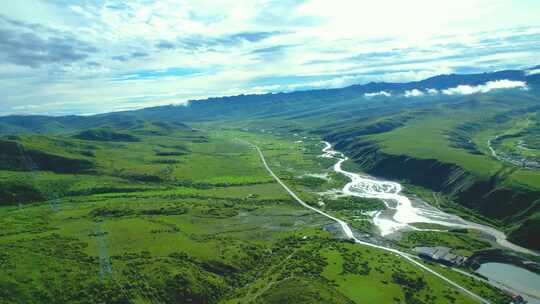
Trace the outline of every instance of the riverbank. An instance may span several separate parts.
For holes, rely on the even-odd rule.
[[[433,207],[426,203],[419,200],[414,205],[409,198],[401,193],[403,188],[400,183],[377,179],[366,175],[362,175],[344,170],[341,165],[350,158],[342,153],[332,149],[332,145],[325,141],[321,157],[337,159],[337,161],[333,167],[333,170],[348,177],[351,181],[344,186],[341,191],[346,195],[356,196],[360,197],[381,199],[391,212],[385,210],[375,213],[372,219],[383,237],[402,230],[423,230],[410,225],[414,223],[423,223],[434,224],[453,228],[478,230],[493,237],[499,246],[521,253],[538,256],[536,252],[512,243],[508,241],[506,235],[502,232],[494,228],[465,220],[455,215],[446,213]]]
[[[437,277],[452,286],[457,290],[466,295],[482,303],[490,304],[490,301],[475,293],[427,266],[417,260],[411,255],[392,248],[370,243],[357,238],[352,230],[347,223],[342,220],[337,218],[306,203],[300,198],[275,174],[269,166],[260,148],[256,145],[250,144],[255,148],[259,155],[262,163],[266,170],[279,185],[297,202],[303,206],[337,223],[341,227],[342,231],[346,238],[356,244],[362,245],[391,253],[396,255],[406,260],[410,263],[419,268]],[[338,161],[334,167],[340,168],[342,162],[346,161],[346,156]],[[326,151],[332,155],[337,154],[340,152],[332,151]],[[325,149],[329,150],[332,146],[328,143]],[[354,173],[346,172],[349,174],[354,175]]]
[[[536,179],[534,171],[525,171],[495,163],[495,159],[483,165],[491,170],[481,172],[475,171],[460,164],[442,161],[436,154],[431,156],[427,155],[415,156],[387,149],[383,143],[368,138],[352,141],[339,137],[334,140],[337,148],[351,156],[351,160],[363,171],[373,175],[407,182],[440,194],[452,201],[452,205],[459,205],[460,209],[465,208],[483,218],[487,218],[501,224],[498,228],[508,234],[508,238],[514,244],[534,250],[540,250],[540,239],[535,237],[540,231],[540,215],[535,204],[540,197],[540,189],[531,185]],[[528,183],[512,179],[516,176],[525,179]],[[467,220],[477,221],[471,218]]]

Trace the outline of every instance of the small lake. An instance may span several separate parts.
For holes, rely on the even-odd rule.
[[[481,265],[477,272],[493,281],[495,281],[509,287],[518,292],[531,304],[540,304],[540,275],[537,274],[525,269],[509,264],[490,262]]]

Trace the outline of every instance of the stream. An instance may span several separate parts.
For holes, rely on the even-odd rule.
[[[416,198],[410,198],[402,194],[402,186],[397,182],[382,180],[366,175],[362,175],[344,170],[341,165],[349,159],[343,153],[333,150],[330,143],[324,142],[325,146],[322,151],[321,157],[328,158],[332,158],[337,160],[333,167],[333,170],[348,177],[351,181],[344,186],[341,192],[345,195],[367,198],[374,198],[382,200],[387,208],[373,214],[372,219],[374,223],[378,228],[382,236],[387,236],[393,233],[403,230],[410,230],[433,231],[435,229],[421,229],[413,226],[412,223],[428,223],[435,224],[451,228],[456,228],[473,229],[484,233],[491,236],[502,247],[518,252],[535,255],[539,255],[533,251],[514,244],[508,241],[504,233],[492,227],[468,221],[458,216],[446,213]]]

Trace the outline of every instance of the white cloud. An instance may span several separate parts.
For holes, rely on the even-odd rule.
[[[327,39],[334,37],[347,38],[361,36],[379,37],[391,33],[406,37],[410,40],[422,41],[429,37],[443,32],[447,33],[451,32],[456,33],[469,31],[472,26],[479,30],[484,30],[494,26],[496,22],[507,23],[517,22],[518,17],[508,16],[506,20],[498,20],[493,14],[516,12],[516,7],[509,1],[471,0],[438,1],[424,0],[413,0],[405,1],[383,0],[373,1],[341,0],[337,6],[333,1],[321,0],[308,0],[299,9],[297,13],[306,16],[316,16],[326,21],[320,27],[321,34]],[[537,19],[534,13],[525,10],[520,17],[532,22]],[[529,6],[533,1],[528,1]]]
[[[75,4],[67,0],[34,0],[31,11],[25,1],[0,2],[0,31],[10,32],[10,41],[0,41],[0,78],[2,82],[2,114],[12,112],[69,113],[98,112],[216,96],[320,88],[334,88],[372,81],[404,82],[418,80],[440,74],[480,72],[537,65],[540,60],[536,46],[540,44],[540,28],[537,22],[538,1],[482,0],[431,1],[425,0],[395,1],[391,0],[369,1],[343,0],[339,5],[323,0],[244,1],[226,0],[133,0],[79,1]],[[10,49],[3,46],[18,36],[13,24],[22,21],[28,25],[21,32],[34,32],[36,37],[73,36],[98,50],[93,51],[77,42],[73,60],[64,65],[61,60],[32,67],[2,60],[20,55],[19,40]],[[166,75],[158,71],[193,69],[198,73]],[[48,49],[53,60],[70,48],[52,47]],[[432,95],[437,92],[426,90],[419,93]],[[87,58],[79,58],[81,50],[86,52]],[[418,92],[411,90],[408,96],[419,96]],[[15,23],[4,20],[6,15]]]
[[[431,88],[427,90],[427,93],[430,95],[436,95],[440,92],[436,89]]]
[[[291,84],[287,85],[284,91],[290,91],[302,89],[310,89],[333,88],[338,88],[343,87],[354,84],[358,81],[358,77],[347,75],[346,76],[336,77],[325,80],[314,81],[308,82],[303,82]]]
[[[533,75],[540,74],[540,69],[533,69],[531,70],[527,70],[526,73],[527,76]]]
[[[466,95],[480,93],[485,93],[489,92],[493,90],[504,89],[517,89],[515,88],[523,89],[527,89],[527,83],[520,81],[514,81],[506,79],[500,80],[490,81],[478,86],[462,85],[455,87],[442,90],[442,93],[446,95]]]
[[[417,89],[413,89],[411,90],[407,90],[404,92],[404,96],[407,97],[420,97],[425,95],[425,93]]]
[[[376,97],[378,96],[389,97],[393,95],[389,92],[385,91],[381,91],[377,92],[365,93],[364,96],[369,98],[372,97]]]

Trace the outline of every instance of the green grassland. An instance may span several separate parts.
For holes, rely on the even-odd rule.
[[[492,148],[505,157],[536,158],[540,148],[538,78],[527,77],[531,90],[508,90],[468,96],[427,96],[407,99],[400,92],[416,87],[442,89],[463,84],[481,84],[494,79],[523,79],[521,71],[503,71],[499,73],[462,76],[445,75],[410,84],[371,84],[340,89],[261,95],[244,95],[190,103],[189,107],[169,106],[83,117],[12,116],[0,118],[0,166],[0,303],[441,303],[476,303],[434,276],[423,271],[395,255],[343,241],[339,226],[295,203],[266,172],[250,142],[260,146],[274,172],[307,202],[345,220],[364,237],[408,251],[415,246],[447,245],[467,256],[492,245],[474,231],[408,232],[392,243],[378,238],[366,212],[382,209],[381,201],[336,197],[332,191],[341,188],[348,179],[332,172],[333,160],[320,158],[321,138],[329,141],[352,159],[343,165],[349,170],[381,173],[381,177],[401,179],[408,191],[449,212],[511,232],[512,239],[530,248],[538,248],[540,171],[519,166],[493,156],[487,143],[495,137]],[[432,263],[427,265],[494,303],[509,303],[506,295],[465,275]],[[393,98],[364,98],[362,93],[379,91],[389,87]],[[422,169],[437,169],[424,175]]]
[[[302,298],[312,293],[317,294],[318,303],[461,303],[475,302],[441,283],[437,279],[424,274],[403,260],[395,256],[375,250],[343,242],[336,242],[323,235],[311,235],[298,242],[291,238],[284,240],[287,244],[286,251],[278,253],[271,269],[261,278],[239,290],[240,297],[231,298],[227,303],[240,303],[261,297],[261,303],[282,303],[286,302],[307,303],[311,300]],[[489,297],[501,301],[504,297],[497,298],[497,293],[485,286],[477,286]]]
[[[418,269],[396,256],[342,241],[335,225],[324,218],[298,205],[267,175],[256,152],[246,141],[255,143],[263,149],[272,168],[310,203],[317,204],[319,193],[344,185],[343,177],[329,174],[325,179],[312,174],[329,173],[332,160],[318,158],[322,146],[317,137],[303,138],[305,134],[280,136],[214,128],[207,131],[180,128],[165,132],[153,124],[144,124],[145,128],[98,131],[82,140],[79,133],[53,135],[24,135],[1,139],[11,147],[16,143],[21,155],[3,155],[1,160],[2,201],[0,211],[0,298],[2,303],[363,303],[475,303],[437,278]],[[328,198],[324,209],[339,215],[380,208],[379,202]],[[468,287],[501,304],[506,300],[502,294],[483,285],[460,278]],[[69,172],[56,172],[42,169],[52,159],[72,164],[85,163],[86,167],[76,166]],[[35,160],[24,156],[38,155]]]
[[[32,191],[37,198],[61,197],[67,195],[80,195],[104,192],[120,192],[157,189],[184,186],[203,188],[218,186],[266,184],[272,181],[258,165],[259,159],[248,149],[240,143],[217,138],[210,139],[193,131],[180,131],[166,135],[154,136],[142,135],[137,142],[106,142],[86,141],[64,136],[60,137],[38,136],[20,136],[13,140],[6,140],[2,142],[21,145],[21,149],[0,156],[0,168],[13,170],[0,170],[0,180],[6,181],[3,186],[5,192],[10,192],[10,185],[24,186]],[[56,163],[59,167],[63,165],[57,158],[69,164],[73,163],[73,169],[66,172],[46,171],[50,163]],[[11,168],[7,165],[1,165],[8,162],[13,166],[17,161],[21,164],[18,168]],[[39,151],[39,159],[32,159],[33,151]],[[89,165],[85,168],[75,165],[81,162]]]
[[[482,153],[471,153],[462,147],[456,146],[449,135],[464,124],[481,124],[487,115],[485,111],[472,112],[465,106],[463,109],[444,109],[439,112],[413,120],[405,126],[391,131],[366,137],[366,139],[379,142],[384,152],[396,155],[406,155],[417,158],[430,159],[436,159],[446,163],[455,164],[483,178],[487,178],[496,174],[508,165],[492,157],[487,148],[487,139],[490,134],[498,133],[497,129],[487,123],[485,127],[477,126],[479,131],[468,133],[469,138]],[[540,189],[540,171],[526,170],[516,167],[513,172],[507,176],[507,182],[516,183],[530,187]],[[483,106],[486,112],[494,105],[488,102],[477,106]],[[513,122],[521,121],[529,115],[515,117]],[[508,130],[504,124],[499,124],[499,130]],[[501,109],[491,111],[490,116],[495,116]],[[481,128],[488,129],[485,131]]]
[[[448,96],[438,95],[419,98],[407,98],[397,95],[387,100],[371,100],[359,97],[352,88],[329,93],[331,100],[325,99],[323,92],[308,94],[310,98],[296,94],[289,96],[276,94],[265,98],[248,97],[229,100],[240,106],[254,101],[261,107],[256,110],[240,107],[230,110],[232,116],[213,122],[204,122],[215,127],[224,126],[249,131],[262,138],[266,136],[289,137],[294,141],[303,141],[297,144],[299,149],[304,149],[312,137],[320,137],[331,142],[354,161],[345,165],[380,177],[399,180],[403,183],[423,187],[445,197],[443,209],[454,210],[470,219],[477,219],[504,227],[512,241],[529,248],[538,249],[540,244],[532,235],[536,235],[540,189],[540,170],[493,156],[487,142],[497,136],[502,136],[500,142],[493,141],[492,147],[501,155],[512,160],[537,160],[539,93],[537,85],[531,84],[530,90],[502,90],[481,94]],[[301,190],[301,184],[317,188],[324,192],[327,184],[311,175],[320,165],[304,160],[296,160],[296,167],[284,156],[276,164],[276,170]],[[197,105],[207,111],[225,110],[226,101]],[[177,114],[191,117],[200,113],[183,109]],[[304,198],[310,197],[310,191],[304,191]],[[438,204],[432,199],[427,199],[430,203]],[[306,155],[313,153],[307,148]]]
[[[455,202],[473,210],[473,218],[487,217],[489,221],[497,222],[506,228],[512,241],[530,248],[539,249],[540,243],[531,236],[537,234],[539,214],[540,170],[537,166],[539,150],[535,148],[540,133],[538,128],[539,122],[538,101],[534,94],[524,93],[497,93],[447,100],[410,115],[396,127],[391,124],[392,120],[387,118],[384,126],[370,133],[357,136],[352,139],[343,137],[353,131],[348,129],[336,130],[330,135],[365,170],[373,174],[400,180],[405,183],[425,187],[446,197],[442,209],[457,210]],[[427,201],[437,204],[434,199],[427,197]],[[463,208],[459,213],[468,214]]]

